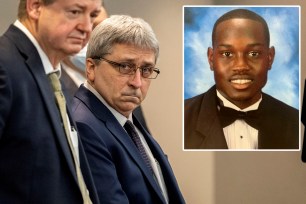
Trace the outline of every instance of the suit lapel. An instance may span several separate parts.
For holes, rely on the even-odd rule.
[[[37,85],[43,100],[46,105],[50,118],[52,124],[54,128],[55,136],[58,140],[60,145],[68,164],[70,170],[74,176],[76,182],[77,182],[76,177],[74,165],[71,155],[70,150],[67,144],[66,137],[63,129],[60,123],[59,124],[60,118],[59,112],[55,103],[54,95],[52,90],[48,79],[46,75],[39,55],[35,47],[25,35],[19,29],[14,26],[11,26],[8,31],[11,33],[7,36],[13,36],[14,39],[19,39],[18,42],[23,42],[18,44],[15,40],[16,45],[22,54],[24,57],[25,55],[26,64],[34,79]]]
[[[301,117],[301,121],[303,124],[305,128],[306,126],[306,81],[305,79],[304,85],[304,89],[302,105]],[[302,149],[302,161],[305,162],[306,162],[306,128],[304,131],[304,137],[303,137],[304,139]]]
[[[157,183],[154,179],[153,176],[147,167],[137,148],[128,134],[124,129],[119,123],[113,115],[101,101],[82,85],[76,95],[76,97],[80,99],[91,111],[98,119],[104,122],[107,128],[112,134],[121,144],[126,150],[132,159],[137,165],[141,170],[148,181],[160,198],[162,200],[164,200],[163,195],[162,197],[161,191]],[[137,123],[137,127],[139,127],[139,124],[136,118],[134,117],[135,122]],[[141,125],[141,130],[144,134],[144,131],[143,127]],[[144,135],[147,140],[147,131]]]
[[[211,149],[226,149],[228,148],[220,121],[218,117],[217,102],[216,90],[213,86],[205,95],[203,98],[200,110],[198,116],[198,118],[195,131],[203,137],[203,141],[200,147],[198,148]]]
[[[183,199],[184,200],[179,189],[177,182],[169,162],[168,163],[167,157],[164,153],[159,145],[154,139],[146,130],[136,118],[135,116],[134,118],[134,123],[143,134],[150,149],[155,159],[158,161],[167,190],[168,196],[170,201],[176,203],[181,203]],[[158,185],[155,189],[161,199],[164,201],[164,199],[159,186]]]
[[[163,201],[163,195],[162,197],[161,191],[151,172],[149,170],[139,152],[139,151],[128,134],[124,131],[123,127],[117,122],[117,123],[107,121],[106,124],[107,127],[118,140],[124,146],[131,157],[137,165],[141,170],[152,186],[155,191],[159,196]],[[144,136],[147,141],[147,136],[144,135]]]
[[[166,187],[169,188],[174,188],[172,180],[173,182],[175,179],[174,175],[170,172],[172,172],[171,168],[169,164],[165,159],[165,155],[160,147],[157,143],[153,138],[141,124],[135,116],[133,114],[133,121],[136,127],[140,130],[144,137],[154,157],[158,162],[160,166],[165,182]],[[155,191],[158,195],[162,201],[165,201],[163,196],[162,193],[161,189],[157,183],[158,182],[153,179],[152,180],[152,176],[150,173],[146,175],[153,187]],[[142,165],[145,165],[144,161]],[[169,197],[170,199],[170,194]]]
[[[275,130],[276,130],[281,127],[279,127],[278,119],[274,117],[277,117],[272,113],[271,112],[271,106],[269,100],[269,96],[268,98],[266,94],[262,93],[262,100],[259,107],[258,112],[259,110],[259,127],[260,127],[258,131],[258,148],[261,149],[270,149],[273,147],[278,146],[280,141],[278,137],[279,137],[279,134],[276,134]],[[272,124],[271,121],[275,121]]]

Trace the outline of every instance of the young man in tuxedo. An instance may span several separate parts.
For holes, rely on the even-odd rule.
[[[225,14],[218,19],[214,25],[212,35],[212,47],[208,48],[207,55],[209,64],[211,69],[214,73],[215,85],[206,92],[185,101],[184,122],[184,145],[185,149],[299,149],[299,121],[298,110],[295,109],[262,92],[262,88],[265,86],[268,76],[268,72],[272,67],[275,54],[275,48],[270,45],[270,37],[268,25],[262,17],[251,11],[244,9],[235,9]]]

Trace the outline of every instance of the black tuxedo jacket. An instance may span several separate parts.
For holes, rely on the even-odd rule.
[[[228,148],[218,114],[216,90],[215,85],[209,90],[202,94],[186,100],[185,99],[184,121],[184,149],[226,149]],[[259,126],[258,145],[259,149],[299,149],[299,115],[297,110],[270,96],[263,93],[261,102],[259,108],[260,121]]]
[[[11,25],[4,35],[0,38],[0,152],[0,203],[12,203],[16,204],[20,203],[69,204],[79,204],[83,203],[81,194],[78,185],[74,164],[61,122],[60,114],[56,105],[52,88],[46,75],[39,55],[35,47],[25,34],[16,27]],[[79,139],[79,148],[80,161],[83,175],[91,196],[93,203],[98,203],[98,200],[86,157],[82,145]]]
[[[130,137],[107,107],[93,94],[83,86],[81,86],[75,96],[73,103],[73,115],[77,124],[84,147],[92,172],[100,200],[101,204],[113,203],[124,204],[130,203],[133,204],[166,204],[160,189],[152,174],[147,167],[138,150]],[[180,204],[185,203],[170,165],[167,158],[161,148],[151,135],[147,132],[137,119],[133,116],[133,121],[142,133],[153,155],[159,163],[167,187],[170,204]]]
[[[305,127],[306,125],[306,90],[305,92],[306,85],[305,87],[306,83],[306,79],[305,81],[304,88],[303,101],[302,110],[301,117],[301,121],[303,124],[305,128],[304,132],[304,138],[302,152],[302,161],[305,162],[306,162],[306,139],[305,141],[306,137],[305,138],[306,134],[306,127]]]

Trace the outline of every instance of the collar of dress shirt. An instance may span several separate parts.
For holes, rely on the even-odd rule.
[[[233,108],[232,109],[244,112],[253,110],[257,110],[259,106],[261,101],[262,101],[262,95],[261,97],[257,102],[250,106],[244,109],[241,109],[221,95],[221,94],[217,89],[216,92],[217,90],[217,95],[220,100],[222,101],[224,106],[229,108]]]
[[[127,120],[130,120],[133,124],[132,114],[130,114],[128,118],[127,118],[110,106],[98,92],[86,81],[85,80],[84,87],[86,88],[90,91],[105,105],[111,112],[118,121],[122,127],[123,127]]]
[[[14,26],[15,26],[21,30],[30,40],[33,43],[37,50],[39,54],[43,64],[44,69],[46,74],[49,74],[53,72],[59,72],[59,76],[60,74],[60,64],[59,64],[54,68],[51,63],[49,59],[45,53],[42,49],[37,41],[28,29],[18,20],[16,20],[14,24]]]

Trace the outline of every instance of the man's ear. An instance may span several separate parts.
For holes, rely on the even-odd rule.
[[[210,68],[213,72],[214,67],[213,64],[213,48],[209,47],[207,51],[207,55],[209,66],[210,64]]]
[[[269,48],[268,58],[269,62],[268,61],[269,65],[269,71],[272,67],[272,65],[274,60],[275,54],[275,50],[274,46],[273,46]]]
[[[90,85],[93,81],[94,83],[95,77],[95,69],[96,65],[93,59],[91,58],[87,58],[86,61],[86,77],[88,81],[89,83],[90,81]]]
[[[41,9],[42,4],[41,0],[27,0],[26,7],[28,16],[33,19],[37,20],[39,17]]]

